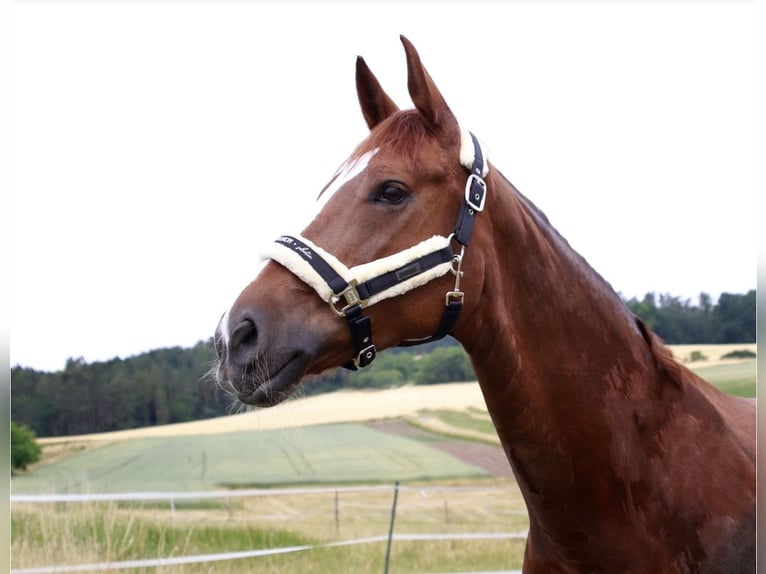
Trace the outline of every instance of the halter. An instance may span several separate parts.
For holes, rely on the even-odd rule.
[[[470,172],[466,182],[464,198],[454,231],[447,237],[436,235],[414,246],[378,260],[349,268],[328,252],[301,235],[285,235],[280,237],[265,250],[262,257],[278,262],[314,289],[336,315],[347,319],[356,354],[354,359],[343,365],[347,369],[356,370],[370,364],[376,356],[376,348],[372,341],[370,318],[362,314],[363,309],[385,299],[401,295],[446,274],[451,271],[455,276],[454,289],[445,293],[445,309],[438,330],[430,337],[402,341],[398,346],[412,346],[444,338],[452,329],[462,308],[464,294],[460,289],[461,270],[465,249],[468,245],[477,214],[484,209],[487,188],[484,179],[488,172],[487,158],[477,138],[470,132],[462,131],[460,162]],[[459,253],[453,252],[452,239],[460,245]]]

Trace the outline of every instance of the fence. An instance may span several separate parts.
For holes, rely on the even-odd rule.
[[[254,510],[260,509],[260,518],[275,520],[274,504],[283,512],[301,512],[300,522],[322,521],[327,531],[334,521],[335,539],[315,544],[220,553],[70,565],[12,569],[11,574],[33,574],[104,571],[208,563],[303,552],[319,549],[382,543],[386,543],[386,573],[392,544],[398,542],[489,540],[522,540],[526,538],[526,513],[520,500],[508,500],[509,494],[507,488],[467,486],[428,486],[424,487],[402,486],[358,486],[323,488],[258,489],[206,492],[178,492],[91,494],[12,495],[11,502],[15,504],[66,504],[111,502],[147,503],[167,502],[174,520],[179,514],[177,508],[186,502],[220,499],[230,519],[237,519],[237,514],[251,518]],[[407,530],[419,526],[430,532],[396,532],[398,519]],[[258,498],[256,506],[232,504],[237,499],[244,501]],[[518,530],[508,532],[508,524],[522,525]],[[357,536],[346,537],[342,536],[349,527]],[[271,501],[272,507],[264,508],[264,501]],[[289,516],[296,523],[294,514]]]

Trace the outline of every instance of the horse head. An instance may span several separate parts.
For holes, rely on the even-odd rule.
[[[282,237],[265,251],[266,264],[221,319],[214,338],[219,357],[218,380],[245,404],[268,406],[284,401],[305,376],[343,365],[355,369],[372,361],[377,349],[444,336],[459,325],[458,311],[465,317],[481,291],[481,256],[466,258],[464,266],[462,256],[485,197],[488,165],[478,140],[460,126],[408,39],[402,37],[407,63],[409,92],[415,108],[401,111],[384,90],[361,57],[356,60],[356,86],[361,109],[370,131],[319,195],[316,217],[300,234]],[[474,242],[488,241],[485,232],[476,231]],[[463,289],[476,297],[463,297]]]

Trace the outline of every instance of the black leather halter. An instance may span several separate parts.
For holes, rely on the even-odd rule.
[[[482,148],[474,134],[469,132],[473,147],[473,160],[466,184],[464,197],[456,225],[446,244],[424,255],[420,255],[405,262],[396,268],[359,282],[355,279],[344,278],[342,274],[349,275],[349,269],[333,258],[335,265],[322,255],[314,245],[300,236],[285,235],[276,240],[277,244],[288,249],[309,265],[312,270],[331,289],[330,306],[335,314],[345,318],[348,324],[355,350],[355,358],[342,366],[353,371],[368,365],[375,359],[377,351],[372,339],[372,330],[370,318],[363,314],[363,308],[371,304],[369,300],[387,290],[411,280],[447,263],[451,263],[451,269],[456,278],[454,290],[445,293],[445,308],[440,325],[435,333],[429,337],[402,341],[398,346],[412,346],[440,339],[449,334],[453,328],[462,309],[464,293],[459,288],[463,256],[470,240],[477,215],[483,210],[486,198],[487,188],[483,178],[486,174],[486,161]],[[286,266],[286,260],[274,253],[268,256]],[[461,246],[458,254],[452,250],[451,238]]]

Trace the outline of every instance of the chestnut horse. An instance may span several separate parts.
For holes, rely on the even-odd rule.
[[[755,570],[755,402],[724,394],[675,361],[658,337],[628,310],[617,294],[556,231],[543,214],[491,164],[477,139],[460,126],[411,44],[402,37],[407,59],[409,93],[416,108],[400,111],[361,58],[357,58],[356,81],[359,102],[370,133],[320,195],[318,214],[299,235],[281,236],[264,254],[270,260],[222,318],[214,338],[219,355],[218,380],[246,404],[269,406],[284,400],[305,376],[343,365],[356,370],[374,360],[376,350],[452,334],[469,353],[491,417],[527,505],[530,523],[523,572],[686,573],[741,573]]]

